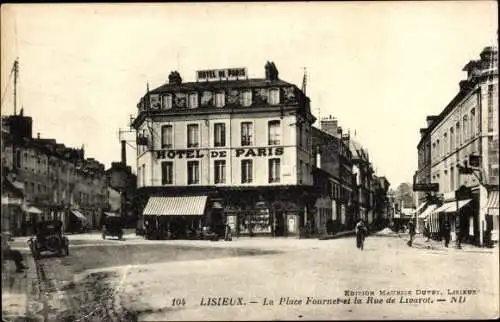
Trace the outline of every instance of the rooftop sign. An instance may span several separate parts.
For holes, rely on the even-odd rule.
[[[228,69],[223,69],[201,70],[196,72],[196,79],[198,82],[207,81],[215,81],[230,80],[247,79],[247,72],[246,68],[226,68]]]

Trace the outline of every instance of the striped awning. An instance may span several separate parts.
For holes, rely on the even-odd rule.
[[[488,195],[487,206],[485,207],[490,208],[494,208],[498,209],[499,207],[499,191],[490,191]]]
[[[205,209],[207,200],[207,196],[184,196],[180,197],[150,197],[146,206],[143,211],[143,215],[172,216],[203,216]]]
[[[430,205],[417,217],[420,219],[424,219],[428,217],[434,210],[438,206],[434,205]]]

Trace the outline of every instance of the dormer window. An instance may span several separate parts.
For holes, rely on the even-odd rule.
[[[225,104],[225,94],[222,90],[221,92],[217,92],[215,96],[215,106],[218,107],[223,107]]]
[[[188,97],[188,104],[189,108],[197,108],[198,106],[198,97],[197,93],[190,93]]]
[[[280,103],[279,90],[280,89],[270,89],[269,94],[269,103],[272,105],[276,105]]]
[[[249,90],[244,90],[242,94],[242,105],[245,106],[250,106],[252,103],[252,92]]]
[[[172,107],[172,95],[170,94],[165,94],[167,95],[163,95],[162,100],[162,108],[165,109],[171,109]]]

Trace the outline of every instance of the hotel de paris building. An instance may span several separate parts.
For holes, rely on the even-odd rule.
[[[309,98],[296,86],[278,78],[278,71],[273,62],[265,64],[265,78],[248,79],[246,68],[239,68],[197,71],[195,82],[183,82],[179,72],[170,72],[168,83],[145,93],[138,105],[138,114],[132,123],[137,132],[138,207],[143,220],[151,217],[165,229],[194,230],[207,226],[214,231],[223,231],[225,222],[231,227],[233,234],[244,235],[299,236],[302,229],[311,220],[316,199],[313,186],[312,169],[314,162],[312,148],[312,125],[316,118],[311,114]]]

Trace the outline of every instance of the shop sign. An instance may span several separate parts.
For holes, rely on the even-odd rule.
[[[213,81],[230,80],[247,79],[247,72],[246,68],[228,68],[226,69],[221,69],[201,70],[196,72],[196,78],[198,82],[203,81]]]

